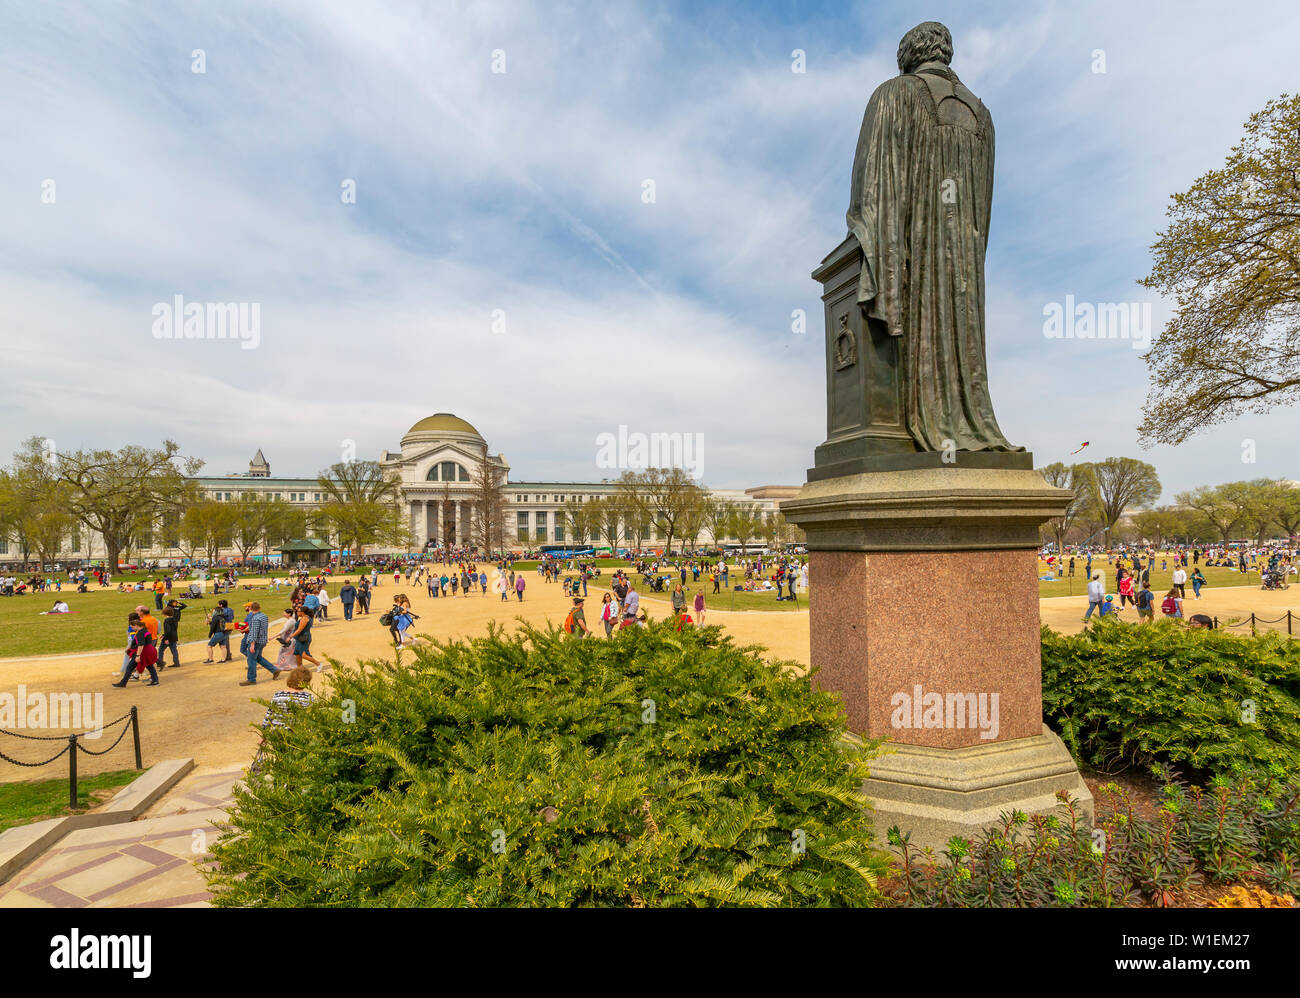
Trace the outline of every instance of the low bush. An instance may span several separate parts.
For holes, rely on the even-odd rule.
[[[839,700],[707,627],[677,633],[663,624],[602,640],[581,640],[524,626],[517,634],[418,649],[394,662],[338,670],[331,695],[294,714],[291,725],[270,734],[266,763],[236,795],[231,832],[213,849],[218,866],[211,875],[216,904],[226,906],[638,906],[693,905],[809,906],[870,905],[878,899],[875,882],[887,861],[870,846],[870,823],[861,786],[874,745],[846,745]]]
[[[1058,731],[1076,759],[1106,772],[1122,766],[1170,762],[1192,770],[1218,773],[1242,762],[1262,766],[1277,763],[1292,771],[1300,761],[1300,645],[1276,634],[1240,638],[1209,630],[1190,629],[1168,620],[1141,626],[1102,620],[1078,635],[1065,636],[1044,627],[1042,634],[1043,711],[1045,720]]]
[[[1240,769],[1231,776],[1217,775],[1206,788],[1189,787],[1162,767],[1153,771],[1163,785],[1155,818],[1138,815],[1125,791],[1112,782],[1099,788],[1107,812],[1095,829],[1080,817],[1076,802],[1061,795],[1063,814],[1027,816],[1019,811],[1004,816],[1000,826],[988,830],[977,841],[953,837],[941,857],[916,849],[896,827],[889,829],[888,840],[903,853],[903,890],[907,905],[919,907],[1112,907],[1144,902],[1168,906],[1178,891],[1199,884],[1257,883],[1275,894],[1295,895],[1300,887],[1296,866],[1300,853],[1300,779],[1276,765],[1263,772]]]

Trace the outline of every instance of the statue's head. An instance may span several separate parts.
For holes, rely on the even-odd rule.
[[[953,53],[952,39],[949,30],[940,22],[928,21],[918,25],[906,33],[900,42],[897,57],[900,72],[909,73],[927,61],[938,61],[948,66],[951,62]]]

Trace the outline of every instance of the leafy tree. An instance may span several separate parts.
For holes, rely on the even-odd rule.
[[[581,546],[585,544],[592,529],[590,511],[586,503],[579,500],[575,497],[566,501],[560,511],[561,523],[565,530],[565,534],[571,544]]]
[[[1174,195],[1167,213],[1172,221],[1153,246],[1153,271],[1140,283],[1175,302],[1174,314],[1145,357],[1151,380],[1140,433],[1155,441],[1177,445],[1193,433],[1246,412],[1267,412],[1272,405],[1289,404],[1300,398],[1300,199],[1296,198],[1300,173],[1300,95],[1283,94],[1248,119],[1242,141],[1232,149],[1223,168],[1206,173],[1184,193]]]
[[[106,549],[106,566],[115,571],[121,554],[144,524],[151,523],[178,507],[180,498],[187,494],[186,477],[195,475],[204,462],[180,456],[178,444],[167,440],[157,450],[131,445],[116,450],[100,449],[59,452],[51,460],[46,457],[44,440],[38,437],[30,439],[15,459],[16,471],[31,473],[44,480],[49,489],[62,486],[68,513],[86,528],[101,535]]]
[[[1090,479],[1081,465],[1056,462],[1046,466],[1040,470],[1048,484],[1058,488],[1070,490],[1074,495],[1062,516],[1051,519],[1045,526],[1055,540],[1057,555],[1064,550],[1064,538],[1075,526],[1077,520],[1088,501]]]
[[[616,552],[622,533],[622,526],[625,515],[625,504],[622,498],[614,493],[596,500],[598,507],[596,518],[601,534],[608,543],[612,553]]]
[[[309,519],[308,527],[324,540],[336,535],[340,549],[357,549],[367,544],[384,543],[403,544],[409,541],[410,529],[400,511],[394,516],[400,497],[400,482],[396,475],[386,470],[377,461],[346,461],[336,463],[320,473],[317,481],[322,493],[322,503],[316,515]]]
[[[1087,482],[1086,487],[1088,500],[1108,538],[1113,527],[1123,513],[1131,507],[1148,505],[1158,498],[1161,488],[1156,470],[1151,464],[1129,457],[1111,457],[1102,461],[1084,465]]]
[[[704,527],[709,533],[712,543],[715,547],[719,546],[727,534],[730,519],[735,510],[734,504],[711,496],[706,498],[702,505]]]
[[[649,468],[642,472],[626,471],[617,481],[620,492],[646,521],[658,524],[665,539],[664,552],[671,551],[673,538],[679,534],[681,523],[688,509],[699,502],[704,492],[684,469],[675,468]]]
[[[1212,486],[1205,486],[1177,494],[1176,501],[1180,504],[1196,511],[1212,526],[1224,544],[1230,542],[1245,515],[1248,496],[1245,483],[1236,482]]]
[[[472,473],[473,494],[470,503],[477,538],[485,555],[504,548],[506,496],[505,491],[505,473],[501,466],[490,460],[486,443],[482,447],[477,466]]]

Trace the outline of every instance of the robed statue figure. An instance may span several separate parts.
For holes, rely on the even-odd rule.
[[[949,68],[953,52],[949,29],[936,22],[925,22],[905,34],[898,49],[899,75],[876,88],[867,106],[856,150],[847,221],[863,252],[857,299],[870,323],[880,323],[899,346],[901,420],[919,451],[1022,451],[1007,441],[997,425],[988,391],[985,350],[985,256],[991,208],[995,133],[989,111]]]

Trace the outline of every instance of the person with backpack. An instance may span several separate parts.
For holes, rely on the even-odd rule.
[[[1162,612],[1165,616],[1177,619],[1183,618],[1182,600],[1179,594],[1177,587],[1172,587],[1162,601]]]
[[[1154,595],[1147,584],[1143,583],[1142,587],[1137,596],[1135,602],[1140,622],[1145,623],[1154,621]]]
[[[1194,592],[1194,598],[1200,600],[1200,590],[1206,584],[1206,580],[1199,567],[1195,567],[1190,579]]]
[[[573,598],[573,607],[567,616],[563,626],[566,633],[584,640],[590,633],[585,620],[584,601],[582,597],[578,596]]]
[[[233,623],[233,611],[229,609],[226,599],[218,600],[218,606],[208,615],[209,633],[208,647],[209,651],[204,663],[214,663],[214,647],[219,646],[224,647],[225,655],[223,662],[232,661],[227,630],[228,625]]]

